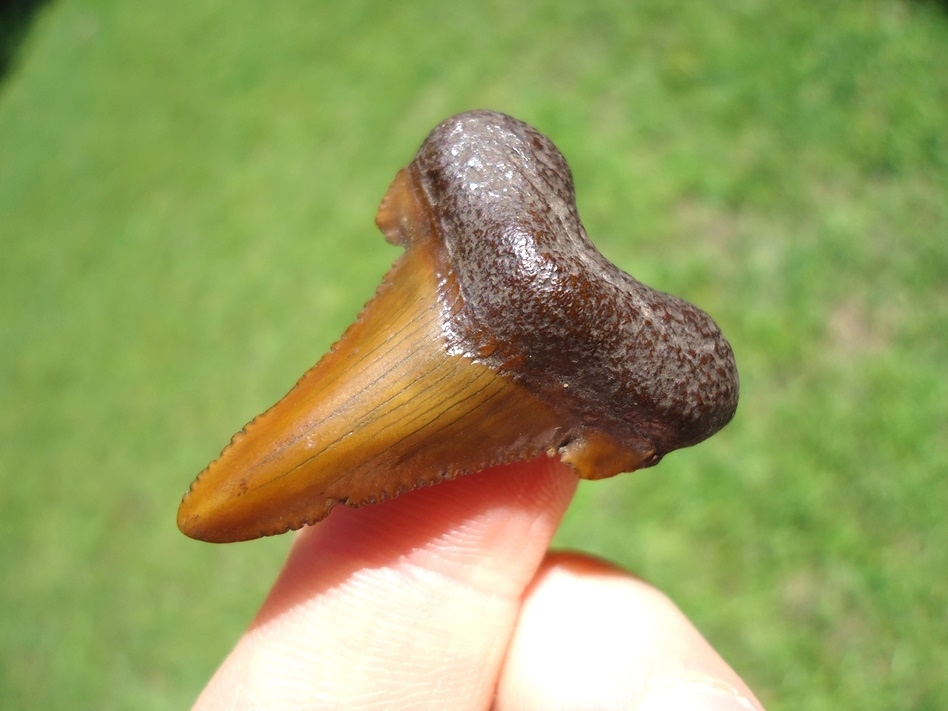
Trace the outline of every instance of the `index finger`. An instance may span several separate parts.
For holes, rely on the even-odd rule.
[[[280,706],[338,708],[426,708],[481,709],[489,707],[521,605],[521,597],[536,572],[576,486],[576,476],[556,459],[542,458],[529,463],[498,467],[356,511],[339,508],[323,522],[299,534],[285,567],[256,619],[199,698],[196,709]]]

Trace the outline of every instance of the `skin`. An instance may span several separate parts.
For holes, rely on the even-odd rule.
[[[195,709],[306,708],[389,709],[713,709],[762,709],[749,689],[667,597],[646,582],[582,554],[549,552],[549,543],[576,488],[576,475],[556,459],[541,458],[532,462],[499,467],[359,510],[337,509],[324,523],[299,532],[286,565],[256,618],[199,697]]]

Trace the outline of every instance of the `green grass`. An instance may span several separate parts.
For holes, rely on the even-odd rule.
[[[187,705],[245,626],[282,562],[287,538],[219,548],[190,542],[174,529],[175,506],[190,480],[244,422],[282,394],[348,324],[396,254],[372,226],[375,209],[389,182],[435,122],[456,111],[486,105],[536,124],[559,144],[575,170],[581,211],[591,235],[614,261],[646,282],[695,301],[716,316],[735,347],[742,376],[742,401],[735,423],[704,446],[671,455],[656,469],[582,486],[557,542],[615,559],[668,590],[772,709],[939,709],[948,707],[948,516],[948,241],[948,17],[941,6],[923,2],[686,2],[258,3],[61,0],[42,9],[0,91],[0,702],[4,708],[180,708]]]

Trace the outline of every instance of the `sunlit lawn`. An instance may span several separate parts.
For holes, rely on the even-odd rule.
[[[700,447],[671,455],[656,469],[582,486],[557,542],[618,561],[668,591],[772,709],[948,708],[948,526],[944,512],[948,498],[948,16],[940,5],[922,2],[753,2],[343,3],[91,2],[60,0],[42,10],[0,88],[0,702],[3,708],[185,708],[250,619],[281,563],[289,538],[220,547],[189,542],[173,525],[178,500],[192,478],[243,423],[280,396],[344,329],[397,253],[373,227],[374,211],[391,178],[437,121],[467,107],[495,107],[531,122],[553,138],[572,163],[585,225],[607,255],[643,281],[693,300],[714,315],[734,344],[743,381],[739,416],[722,434]]]

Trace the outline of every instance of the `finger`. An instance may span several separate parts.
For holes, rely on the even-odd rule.
[[[501,675],[495,708],[499,711],[530,709],[631,709],[640,711],[705,710],[749,711],[762,708],[746,686],[667,597],[649,585],[603,563],[577,554],[551,554],[542,566],[525,599],[519,622]]]
[[[218,671],[196,705],[200,709],[265,707],[389,709],[398,708],[488,708],[508,643],[513,632],[523,591],[533,578],[576,485],[576,477],[557,460],[543,458],[532,463],[500,467],[355,511],[342,508],[298,536],[285,568],[251,628]]]

